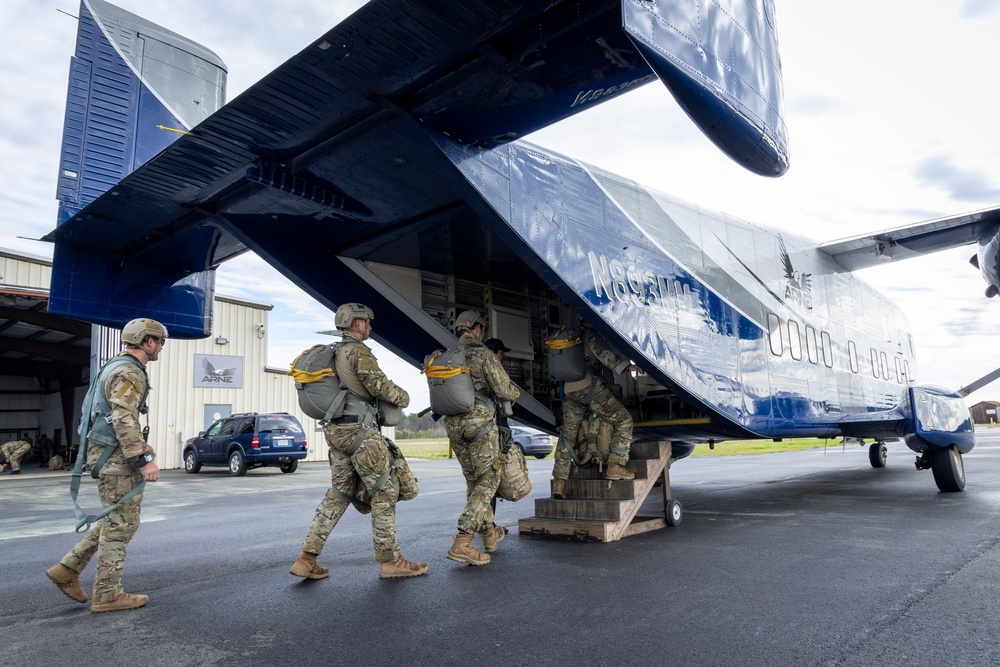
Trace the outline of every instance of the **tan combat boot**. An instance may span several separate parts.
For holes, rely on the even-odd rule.
[[[555,499],[565,499],[566,495],[565,496],[566,480],[564,479],[552,479],[552,497]]]
[[[611,462],[609,461],[607,469],[605,473],[605,479],[610,480],[632,480],[635,478],[635,474],[620,464]]]
[[[292,575],[308,579],[322,579],[328,577],[328,568],[320,567],[317,563],[317,554],[303,551],[294,563],[290,571]]]
[[[428,569],[427,563],[413,562],[404,559],[401,555],[391,561],[381,562],[379,570],[379,578],[383,579],[407,577],[418,576],[424,574]]]
[[[141,607],[147,604],[148,600],[148,596],[139,594],[133,595],[123,592],[114,600],[109,602],[93,602],[91,609],[91,613],[98,613],[133,609]]]
[[[498,544],[506,537],[507,531],[505,527],[493,524],[492,527],[483,533],[484,552],[489,553],[494,553],[497,549]]]
[[[87,602],[89,598],[82,588],[79,583],[79,575],[76,571],[61,563],[60,563],[45,571],[48,578],[67,596],[76,601],[83,603]]]
[[[490,555],[481,553],[472,546],[471,542],[473,535],[468,533],[464,533],[460,532],[456,537],[454,542],[447,554],[447,558],[456,562],[467,563],[474,566],[484,565],[490,563]]]

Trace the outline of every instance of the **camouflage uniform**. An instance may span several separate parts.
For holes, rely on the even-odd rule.
[[[110,507],[142,481],[143,475],[131,465],[147,448],[139,423],[140,404],[148,386],[145,366],[127,363],[112,370],[105,381],[103,390],[112,409],[111,420],[119,444],[99,471],[98,493],[103,508]],[[94,603],[114,602],[123,591],[121,581],[128,545],[139,526],[140,509],[143,493],[139,492],[91,528],[88,534],[62,558],[61,563],[78,573],[84,569],[96,551],[98,560],[93,590]],[[94,467],[104,450],[104,445],[91,441],[88,445],[87,465]]]
[[[446,416],[444,420],[449,439],[461,466],[467,487],[467,503],[458,520],[458,530],[462,533],[480,533],[492,529],[494,518],[491,503],[500,481],[500,457],[499,434],[495,421],[496,407],[477,398],[472,410],[462,415]],[[493,352],[468,333],[464,333],[456,344],[460,346],[466,345],[465,359],[473,379],[481,383],[483,392],[497,397],[502,400],[515,401],[520,394]]]
[[[23,440],[18,440],[14,441],[10,441],[4,444],[0,448],[7,462],[15,473],[20,471],[20,460],[31,448],[30,442]],[[4,468],[0,466],[0,471]]]
[[[587,403],[593,375],[588,371],[583,379],[565,382],[562,417],[562,431],[566,445],[576,446],[576,440],[581,421],[594,412],[600,420],[613,428],[609,461],[624,466],[628,461],[632,437],[633,421],[631,416],[618,399],[598,378],[591,401]],[[619,374],[631,364],[629,360],[617,354],[611,346],[591,328],[584,328],[582,334],[585,353],[590,364],[596,361]],[[567,480],[572,460],[562,441],[556,448],[553,472],[553,479]]]
[[[358,420],[351,423],[330,423],[323,430],[329,447],[332,487],[349,497],[361,499],[370,503],[375,560],[382,563],[401,557],[395,531],[395,511],[397,500],[407,500],[417,495],[415,480],[410,476],[404,479],[394,471],[377,491],[371,492],[392,464],[389,442],[381,433],[377,423],[367,429],[353,455],[347,453],[357,436],[361,425]],[[375,397],[404,408],[410,403],[408,393],[390,380],[378,366],[377,360],[368,348],[349,331],[344,331],[345,344],[336,352],[336,372],[352,393],[366,400]],[[330,489],[319,505],[303,545],[303,553],[320,554],[331,532],[350,504]]]

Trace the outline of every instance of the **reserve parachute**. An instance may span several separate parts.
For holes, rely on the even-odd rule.
[[[504,500],[514,502],[523,498],[531,492],[532,486],[528,474],[525,457],[520,447],[516,444],[510,443],[507,451],[503,453],[500,460],[501,466],[501,478],[497,490],[497,496]]]

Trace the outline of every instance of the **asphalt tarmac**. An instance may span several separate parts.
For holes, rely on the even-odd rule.
[[[871,469],[866,450],[853,446],[784,454],[679,461],[672,469],[673,491],[685,508],[682,525],[605,544],[536,540],[517,536],[517,518],[533,515],[532,498],[547,496],[551,461],[528,461],[535,490],[527,500],[499,505],[498,521],[512,530],[487,567],[472,567],[445,560],[464,501],[464,484],[456,461],[410,461],[422,488],[418,498],[398,505],[397,526],[404,557],[429,562],[430,572],[419,578],[381,581],[372,557],[369,518],[349,509],[318,560],[332,571],[328,580],[304,581],[288,574],[315,509],[330,481],[323,464],[305,464],[291,475],[265,468],[234,479],[223,469],[205,469],[196,476],[169,470],[145,494],[141,527],[131,545],[123,582],[127,591],[151,596],[145,609],[96,615],[62,595],[43,575],[77,540],[68,492],[69,474],[36,470],[0,481],[0,665],[50,667],[65,665],[288,665],[790,665],[998,665],[1000,656],[1000,432],[986,431],[965,460],[968,484],[964,493],[940,494],[929,471],[915,471],[912,452],[892,443],[886,469]],[[97,507],[96,490],[88,479],[80,495],[89,510]],[[662,511],[662,498],[648,500],[643,513]],[[88,592],[93,578],[93,562],[81,577]]]

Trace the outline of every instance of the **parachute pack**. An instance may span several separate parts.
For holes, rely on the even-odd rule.
[[[348,392],[335,373],[335,353],[344,342],[338,342],[330,344],[314,346],[302,352],[294,361],[288,373],[294,380],[300,408],[310,417],[324,422],[342,417]]]
[[[426,357],[421,372],[427,377],[431,409],[435,414],[447,416],[464,414],[473,409],[476,397],[476,384],[466,364],[465,345],[447,350],[438,350]]]
[[[559,381],[574,381],[582,379],[587,374],[587,365],[585,357],[581,329],[577,327],[568,329],[561,327],[559,331],[549,340],[544,343],[548,347],[549,361],[549,371],[552,378]]]
[[[504,500],[514,502],[523,498],[531,492],[532,486],[528,474],[525,457],[520,447],[515,444],[510,444],[507,450],[502,455],[500,460],[501,466],[501,477],[497,492],[498,497]]]

